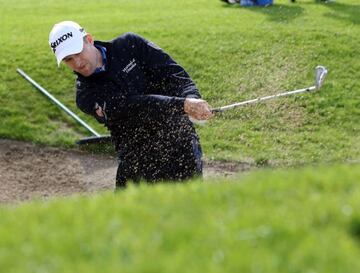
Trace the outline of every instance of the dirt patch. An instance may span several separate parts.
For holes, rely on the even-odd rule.
[[[0,139],[0,203],[13,203],[36,198],[46,198],[54,196],[62,196],[76,193],[91,192],[114,188],[117,165],[116,158],[111,156],[97,155],[78,151],[64,150],[56,148],[46,147],[18,141]],[[238,172],[249,170],[251,166],[247,163],[206,161],[204,164],[204,178],[233,175]]]

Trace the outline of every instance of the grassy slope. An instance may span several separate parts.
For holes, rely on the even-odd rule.
[[[237,272],[298,273],[302,272],[351,273],[360,271],[360,216],[359,212],[360,194],[358,183],[360,176],[360,165],[338,165],[289,171],[260,171],[232,181],[226,180],[203,184],[195,182],[184,185],[165,185],[132,187],[118,194],[106,193],[90,197],[73,197],[45,202],[34,202],[0,209],[0,264],[1,272],[13,273],[22,272],[49,272],[56,273],[79,272],[132,272]]]
[[[216,0],[150,1],[133,0],[105,1],[17,1],[16,3],[0,0],[1,10],[0,92],[1,116],[0,137],[20,139],[54,145],[71,145],[76,138],[87,133],[52,105],[15,72],[16,67],[20,67],[72,109],[78,112],[74,105],[73,75],[63,67],[57,70],[54,58],[47,45],[48,33],[54,23],[66,19],[78,21],[98,39],[110,39],[126,31],[137,32],[156,42],[167,51],[187,69],[196,81],[204,97],[214,106],[220,106],[234,102],[311,85],[313,80],[313,69],[318,63],[327,66],[330,71],[326,85],[321,93],[305,95],[283,99],[226,113],[199,129],[207,157],[218,159],[269,161],[282,165],[329,161],[340,161],[359,158],[360,151],[359,126],[359,81],[360,74],[359,47],[360,39],[359,16],[360,7],[356,0],[346,0],[323,4],[308,0],[303,0],[294,5],[285,0],[277,0],[275,6],[266,8],[249,8],[231,7]],[[99,125],[85,117],[99,132],[106,132]]]

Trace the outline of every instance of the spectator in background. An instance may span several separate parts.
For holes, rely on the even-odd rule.
[[[317,1],[326,2],[330,2],[330,0],[315,0]],[[295,0],[291,0],[292,3],[295,3],[297,1]]]
[[[273,4],[273,0],[220,0],[229,4],[240,4],[242,6],[268,6]]]
[[[240,3],[240,0],[220,0],[229,4],[231,4]]]

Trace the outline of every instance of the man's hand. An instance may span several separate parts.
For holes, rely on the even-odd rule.
[[[97,116],[102,118],[103,117],[104,117],[103,109],[99,106],[96,108],[96,112]]]
[[[201,99],[190,98],[186,98],[184,104],[184,109],[185,113],[189,115],[189,117],[194,119],[197,120],[206,120],[210,119],[213,115],[210,108],[209,104],[205,101]]]
[[[95,108],[94,106],[96,117],[96,119],[101,123],[106,123],[107,118],[105,110],[106,106],[106,102],[105,101],[103,107],[99,106],[99,104],[97,103],[95,103]]]

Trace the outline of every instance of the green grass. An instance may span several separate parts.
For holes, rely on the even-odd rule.
[[[2,118],[0,128],[0,137],[17,139],[58,146],[72,146],[76,139],[88,133],[53,105],[16,73],[17,66],[21,68],[73,110],[78,113],[74,103],[74,75],[63,66],[57,70],[55,59],[47,44],[48,33],[55,22],[68,19],[77,21],[98,39],[107,40],[129,31],[138,33],[154,41],[168,52],[189,71],[206,99],[215,107],[243,100],[309,86],[313,84],[313,68],[320,63],[329,68],[328,80],[320,93],[295,96],[239,109],[220,115],[199,129],[206,157],[215,159],[240,160],[271,163],[277,165],[295,165],[318,162],[339,162],[358,159],[360,154],[360,130],[359,126],[360,110],[360,71],[360,26],[360,5],[357,0],[345,0],[324,4],[308,0],[302,0],[293,5],[287,0],[276,0],[274,6],[265,8],[242,8],[238,6],[229,6],[216,0],[151,1],[147,0],[91,1],[9,1],[0,0],[1,9],[0,94],[0,114]],[[102,134],[106,130],[84,115],[79,114]]]
[[[215,107],[243,100],[313,85],[313,68],[320,63],[329,68],[329,75],[321,92],[290,97],[239,109],[219,115],[205,126],[198,127],[206,157],[218,160],[252,161],[258,165],[297,166],[318,162],[333,164],[292,170],[261,170],[230,179],[223,178],[207,183],[196,181],[185,184],[140,185],[115,194],[108,192],[90,196],[77,196],[0,207],[0,272],[12,273],[69,272],[247,272],[302,273],[306,272],[351,273],[360,271],[360,193],[358,185],[360,178],[360,165],[347,162],[360,160],[360,85],[358,81],[360,77],[360,5],[357,0],[341,0],[325,4],[310,0],[300,0],[295,5],[286,0],[275,0],[275,6],[264,8],[242,8],[224,4],[217,0],[150,1],[146,0],[89,1],[0,1],[1,10],[0,91],[0,137],[65,147],[73,146],[74,141],[88,133],[51,103],[15,72],[21,68],[100,132],[106,133],[104,128],[78,111],[74,103],[74,75],[63,66],[57,69],[55,59],[47,44],[48,34],[55,21],[76,20],[98,39],[107,40],[131,30],[156,42],[188,70],[206,99]]]
[[[75,196],[45,202],[41,201],[0,208],[0,272],[12,273],[67,272],[87,273],[98,272],[231,272],[301,273],[305,272],[346,273],[360,272],[360,214],[358,209],[360,205],[360,193],[358,183],[360,179],[360,165],[352,165],[332,165],[284,171],[262,170],[230,180],[223,179],[207,183],[197,181],[183,185],[177,184],[140,185],[117,193],[107,192],[92,196]]]

